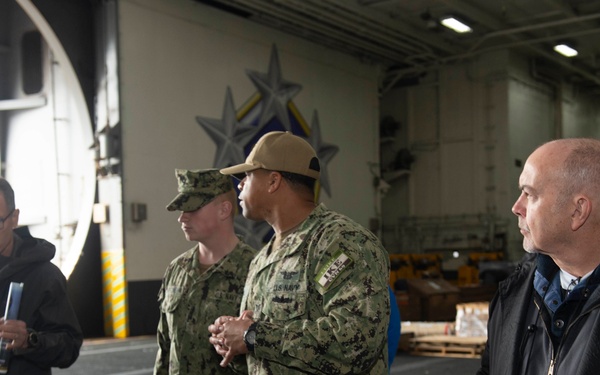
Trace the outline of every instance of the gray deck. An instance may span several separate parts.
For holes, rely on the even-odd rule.
[[[151,375],[153,371],[153,365],[157,349],[155,337],[148,336],[123,339],[97,339],[85,341],[78,360],[74,365],[67,369],[53,369],[53,375]],[[412,356],[400,351],[391,369],[391,374],[396,375],[408,374],[413,375],[425,374],[430,375],[456,375],[475,374],[479,364],[479,359],[465,359]]]

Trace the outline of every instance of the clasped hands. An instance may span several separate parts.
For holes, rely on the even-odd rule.
[[[217,318],[213,324],[209,325],[208,329],[211,334],[209,341],[214,347],[217,353],[224,357],[220,364],[221,367],[226,367],[233,359],[236,355],[249,353],[243,338],[244,333],[253,322],[253,312],[245,309],[239,317],[223,316]]]

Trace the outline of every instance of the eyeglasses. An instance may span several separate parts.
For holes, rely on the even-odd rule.
[[[15,209],[12,209],[4,218],[0,219],[0,230],[3,230],[4,228],[5,221],[14,213]]]

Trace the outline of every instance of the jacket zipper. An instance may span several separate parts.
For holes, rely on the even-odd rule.
[[[548,375],[553,375],[555,360],[553,357],[550,362],[550,365],[548,371]]]
[[[572,321],[570,323],[567,327],[562,337],[566,337],[571,327],[580,319],[584,316],[588,314],[592,311],[594,306],[586,311],[581,313]],[[556,363],[556,359],[553,347],[551,343],[551,358],[548,370],[548,375],[554,375],[554,368]],[[543,324],[544,330],[550,341],[552,343],[551,337],[546,328],[546,324]],[[562,345],[563,340],[561,338],[557,352],[560,352]],[[539,312],[540,308],[538,304],[534,299],[534,303],[538,309]]]
[[[547,329],[546,324],[542,324],[543,329],[548,338],[550,345],[551,357],[547,375],[553,375],[554,371],[554,367],[556,362],[555,355],[554,347],[553,346],[551,337]],[[534,303],[537,309],[539,314],[541,310],[540,307],[535,299],[534,298]],[[560,349],[560,345],[559,343],[559,347]]]
[[[572,321],[570,323],[564,333],[559,344],[557,352],[560,352],[561,347],[563,342],[562,338],[566,337],[568,334],[571,327],[580,319],[591,312],[591,310],[590,310],[583,312]],[[553,375],[554,371],[554,367],[556,363],[556,359],[553,351],[551,352],[553,352],[548,372],[548,375]]]

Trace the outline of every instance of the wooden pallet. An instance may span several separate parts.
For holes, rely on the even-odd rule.
[[[410,350],[410,354],[414,355],[427,356],[453,357],[460,358],[480,358],[485,346],[487,339],[486,337],[462,337],[446,335],[437,335],[435,336],[424,336],[411,339]]]

